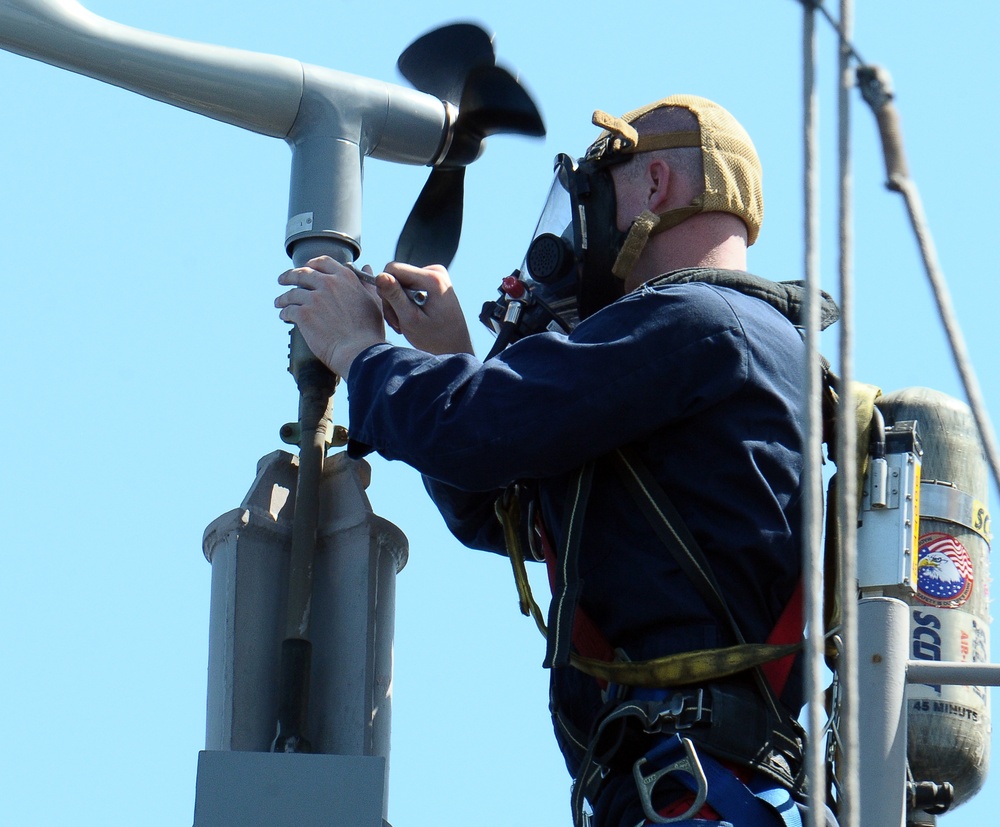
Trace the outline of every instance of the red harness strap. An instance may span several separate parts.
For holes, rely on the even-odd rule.
[[[607,661],[614,660],[614,651],[607,639],[582,608],[578,606],[576,610],[572,635],[573,645],[580,654],[586,657]],[[781,644],[794,643],[801,640],[804,622],[803,615],[803,584],[800,578],[791,597],[767,639],[767,644]],[[776,661],[767,662],[760,667],[776,695],[782,695],[795,659],[794,653]],[[550,588],[554,588],[556,576],[556,557],[544,525],[539,516],[536,525],[546,565]],[[606,682],[598,679],[602,689],[606,688]]]
[[[803,605],[803,582],[801,578],[796,585],[795,589],[767,640],[767,644],[786,644],[795,643],[801,640],[804,626]],[[795,654],[763,664],[761,668],[768,682],[777,696],[781,695],[787,683],[795,658]]]
[[[575,613],[572,635],[573,645],[580,654],[586,657],[612,662],[615,653],[606,638],[582,608],[578,606]],[[556,557],[544,526],[539,518],[536,523],[545,560],[550,588],[554,590],[556,578]],[[597,679],[602,689],[606,688],[606,681]]]

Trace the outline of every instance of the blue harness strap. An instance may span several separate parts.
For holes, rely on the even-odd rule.
[[[800,810],[788,790],[767,779],[754,775],[747,786],[753,793],[757,799],[765,802],[771,806],[782,819],[786,827],[803,827],[803,823]]]
[[[776,814],[786,827],[802,827],[801,814],[787,789],[761,776],[754,777],[745,785],[732,772],[709,755],[702,753],[692,763],[690,750],[694,751],[691,743],[675,734],[662,740],[637,763],[636,778],[644,808],[651,807],[652,789],[665,768],[672,779],[695,794],[697,806],[693,810],[700,809],[699,799],[708,803],[727,821],[739,827],[774,827]],[[655,771],[649,776],[654,784],[641,784],[640,762],[647,764]],[[698,825],[699,819],[683,819],[669,823],[677,825]],[[642,824],[656,824],[656,820],[648,819]]]

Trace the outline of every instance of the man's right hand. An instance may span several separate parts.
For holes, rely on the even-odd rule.
[[[460,353],[474,354],[466,321],[446,268],[440,265],[432,265],[422,268],[399,262],[390,262],[376,278],[376,287],[383,303],[383,315],[388,325],[397,332],[402,334],[411,345],[426,352],[437,355]],[[424,305],[419,306],[410,300],[403,288],[427,291],[428,297]]]

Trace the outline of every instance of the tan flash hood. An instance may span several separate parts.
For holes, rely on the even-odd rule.
[[[699,212],[725,212],[738,216],[747,226],[749,246],[757,240],[763,216],[762,172],[759,159],[749,135],[727,110],[707,99],[688,95],[673,95],[629,112],[618,118],[599,110],[594,113],[593,123],[606,130],[586,152],[586,159],[596,161],[645,152],[684,147],[697,147],[701,150],[706,188],[687,206],[657,215],[647,210],[633,222],[613,269],[615,276],[624,280],[633,269],[650,236],[675,226]],[[700,128],[696,131],[681,131],[640,136],[633,123],[650,112],[665,107],[686,107],[696,118]]]

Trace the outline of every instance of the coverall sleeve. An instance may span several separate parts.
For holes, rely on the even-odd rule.
[[[501,489],[484,492],[463,490],[435,480],[425,475],[423,479],[426,490],[437,507],[450,531],[464,545],[471,548],[506,554],[506,545],[502,528],[495,512],[496,499],[504,493]]]
[[[468,355],[433,356],[416,350],[383,344],[368,348],[353,364],[349,379],[351,451],[356,456],[375,449],[388,459],[402,460],[433,479],[465,491],[492,491],[518,479],[538,479],[566,473],[620,445],[631,443],[678,419],[691,416],[729,396],[746,381],[748,356],[744,333],[728,302],[711,285],[689,284],[662,290],[642,289],[586,319],[569,337],[548,332],[527,337],[485,364]]]

